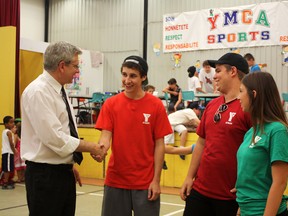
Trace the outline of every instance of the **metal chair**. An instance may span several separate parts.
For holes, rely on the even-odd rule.
[[[194,100],[195,96],[194,91],[182,91],[182,99],[184,102],[185,107],[187,107],[190,101],[191,102]]]
[[[168,114],[170,112],[168,111],[170,98],[168,93],[166,91],[164,94],[164,98],[166,103],[166,108]]]
[[[103,102],[104,102],[109,98],[113,96],[113,94],[104,94],[103,97]]]
[[[288,103],[288,93],[282,93],[283,103],[285,113],[286,112],[288,112],[288,104],[285,103]]]

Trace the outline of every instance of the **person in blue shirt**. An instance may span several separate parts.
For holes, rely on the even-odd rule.
[[[248,53],[244,55],[244,57],[246,60],[248,64],[250,69],[250,73],[257,72],[261,72],[261,69],[259,65],[255,63],[255,60],[252,54],[250,53]]]
[[[242,216],[255,215],[274,216],[288,216],[286,198],[283,194],[287,185],[288,171],[288,121],[282,106],[278,89],[272,75],[266,72],[259,73],[250,73],[243,78],[240,88],[239,98],[243,111],[250,113],[253,126],[248,130],[240,147],[237,153],[237,175],[236,190],[237,200],[240,210],[237,212]]]

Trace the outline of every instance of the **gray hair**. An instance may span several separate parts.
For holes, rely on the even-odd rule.
[[[77,47],[73,45],[68,43],[68,42],[61,41],[59,42],[51,43],[47,48],[44,54],[44,68],[47,72],[51,72],[56,70],[60,61],[64,61],[66,65],[67,64],[71,63],[71,62],[76,54],[81,55],[82,51]]]

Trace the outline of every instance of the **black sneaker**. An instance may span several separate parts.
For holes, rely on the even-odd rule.
[[[2,190],[10,190],[15,188],[15,186],[13,185],[8,185],[6,184],[2,186]]]
[[[163,168],[165,170],[169,169],[168,168],[166,164],[166,161],[164,160],[162,169]]]
[[[185,155],[179,155],[182,160],[185,160]]]

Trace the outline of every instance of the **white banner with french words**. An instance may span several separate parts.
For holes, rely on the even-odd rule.
[[[227,8],[213,8],[197,11],[179,13],[167,14],[163,16],[163,53],[174,52],[178,52],[195,50],[244,47],[259,46],[282,45],[288,45],[288,26],[287,22],[288,12],[288,1],[284,1],[280,2],[265,3]]]

